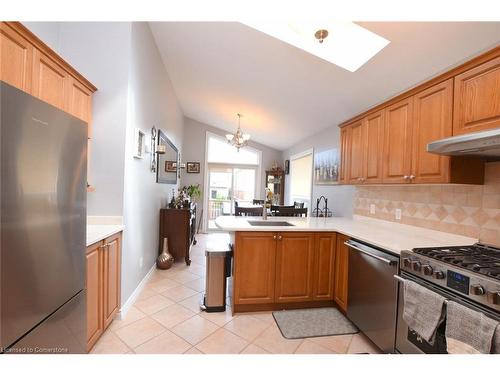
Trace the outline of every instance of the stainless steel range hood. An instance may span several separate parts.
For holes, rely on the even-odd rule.
[[[480,156],[490,160],[500,160],[500,128],[497,129],[478,132],[451,137],[432,142],[427,145],[427,151],[433,153],[446,155],[473,156]]]

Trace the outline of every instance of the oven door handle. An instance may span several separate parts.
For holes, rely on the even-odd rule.
[[[384,258],[371,253],[364,250],[346,241],[344,244],[345,245],[368,256],[369,256],[385,263],[388,265],[392,265],[396,263],[395,261]]]
[[[399,282],[403,282],[407,280],[397,275],[393,275],[393,277]]]

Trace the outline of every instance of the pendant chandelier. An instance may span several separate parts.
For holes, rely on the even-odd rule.
[[[228,142],[229,143],[233,146],[236,147],[238,152],[239,152],[240,148],[243,147],[247,146],[250,135],[246,134],[241,131],[240,122],[242,115],[239,113],[237,114],[238,118],[238,128],[235,134],[226,134],[226,138]]]

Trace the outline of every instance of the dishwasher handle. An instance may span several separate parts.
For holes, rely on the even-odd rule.
[[[347,241],[343,243],[349,247],[366,255],[376,259],[385,263],[390,266],[397,263],[397,262],[392,260],[381,257],[364,250],[358,247]]]

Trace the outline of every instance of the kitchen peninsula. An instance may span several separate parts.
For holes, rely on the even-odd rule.
[[[398,256],[402,250],[409,250],[417,247],[462,245],[476,243],[477,239],[396,223],[389,222],[365,217],[355,216],[351,219],[342,217],[324,218],[270,217],[264,225],[261,218],[222,216],[216,219],[216,225],[221,229],[231,233],[231,240],[234,245],[234,259],[232,289],[230,293],[233,312],[258,311],[309,307],[330,306],[335,304],[343,310],[347,311],[348,272],[349,249],[345,243],[351,238],[376,247],[389,254]]]

